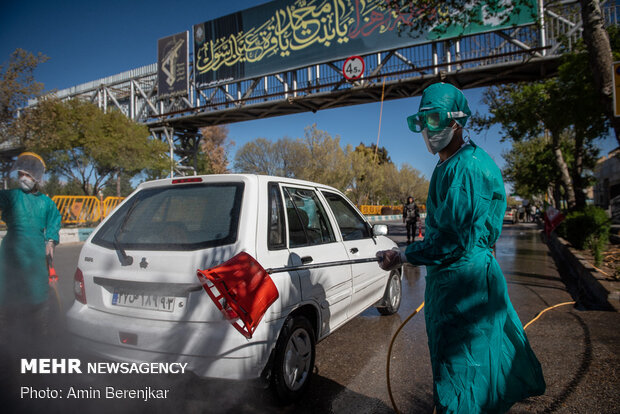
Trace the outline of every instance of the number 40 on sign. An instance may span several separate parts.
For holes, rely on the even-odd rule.
[[[348,80],[356,80],[362,77],[364,73],[365,65],[364,61],[361,57],[357,56],[352,56],[345,60],[343,67],[343,73],[344,77]]]

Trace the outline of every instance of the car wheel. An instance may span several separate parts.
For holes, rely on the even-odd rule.
[[[391,315],[397,312],[400,306],[402,294],[402,290],[400,272],[396,270],[391,273],[387,284],[382,302],[382,306],[377,308],[380,314],[385,315]]]
[[[278,400],[284,403],[289,403],[299,399],[308,386],[313,371],[315,359],[315,335],[309,320],[301,315],[287,318],[276,344],[275,355],[272,376],[272,388]]]

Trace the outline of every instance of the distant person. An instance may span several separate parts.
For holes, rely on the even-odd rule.
[[[377,252],[380,266],[387,270],[397,268],[406,262],[416,265],[426,265],[425,318],[433,377],[434,404],[438,413],[504,413],[515,403],[528,397],[545,393],[545,383],[540,364],[530,346],[519,319],[508,296],[506,280],[491,250],[501,232],[506,205],[506,197],[501,172],[490,156],[472,141],[463,139],[463,128],[471,113],[466,98],[460,90],[450,84],[435,83],[424,90],[418,113],[408,118],[409,128],[415,132],[421,132],[429,151],[440,156],[432,176],[427,201],[426,233],[423,241],[409,245],[404,253],[397,249]]]
[[[528,199],[523,201],[523,205],[525,216],[525,222],[530,222],[532,221],[531,217],[531,206]]]
[[[417,222],[420,216],[419,214],[419,210],[412,196],[409,196],[403,208],[403,221],[406,225],[407,237],[407,243],[409,244],[415,240]]]
[[[61,216],[53,201],[39,191],[45,170],[45,163],[41,157],[31,152],[26,152],[19,155],[11,170],[17,173],[19,188],[0,191],[0,206],[1,216],[7,227],[7,232],[0,245],[0,325],[2,341],[6,344],[8,337],[7,332],[11,332],[14,339],[16,334],[23,334],[29,338],[43,336],[49,333],[49,308],[48,304],[49,282],[46,255],[53,259],[54,247],[59,241],[59,232],[61,225]]]

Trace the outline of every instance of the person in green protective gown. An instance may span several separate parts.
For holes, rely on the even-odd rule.
[[[0,206],[1,216],[7,227],[7,232],[0,245],[0,322],[3,330],[19,331],[29,338],[45,335],[48,329],[48,304],[49,280],[46,256],[53,257],[54,247],[59,241],[59,232],[61,224],[61,216],[54,202],[47,196],[39,192],[38,188],[44,175],[45,164],[37,154],[27,152],[19,155],[11,170],[17,172],[19,188],[0,191]]]
[[[450,84],[436,83],[424,90],[418,113],[408,118],[409,129],[422,133],[430,153],[439,154],[440,159],[432,175],[427,201],[425,240],[409,245],[404,253],[397,249],[377,252],[380,266],[387,270],[399,267],[406,261],[415,265],[426,265],[425,317],[433,376],[435,409],[441,413],[504,413],[515,403],[527,397],[543,394],[546,387],[540,364],[530,346],[519,319],[510,301],[504,276],[493,254],[493,248],[501,232],[506,204],[506,196],[501,172],[490,156],[472,141],[465,142],[462,135],[463,127],[471,114],[466,99],[460,90]]]

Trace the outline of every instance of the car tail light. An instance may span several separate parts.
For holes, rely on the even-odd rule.
[[[172,184],[191,183],[200,182],[204,181],[199,177],[196,177],[192,178],[172,179]]]
[[[74,289],[75,299],[83,304],[87,304],[85,292],[84,279],[82,271],[77,267],[74,277]]]

